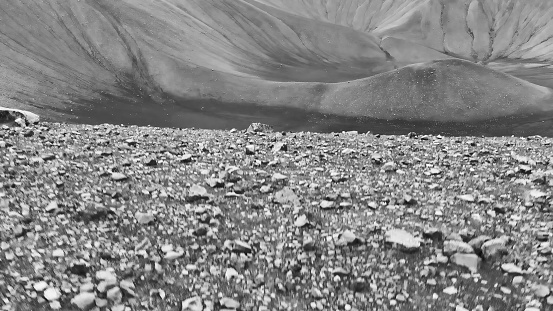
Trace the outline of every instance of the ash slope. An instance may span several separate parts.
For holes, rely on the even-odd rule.
[[[336,107],[343,107],[343,114],[348,113],[352,116],[370,114],[375,118],[441,121],[461,122],[466,121],[476,121],[499,118],[503,116],[535,114],[552,111],[551,101],[551,90],[464,60],[451,59],[411,65],[362,80],[332,85],[325,94],[323,101],[323,109],[330,111]]]
[[[168,97],[193,105],[196,100],[213,99],[228,107],[239,102],[269,106],[285,106],[345,116],[360,116],[387,119],[450,121],[472,121],[490,117],[550,110],[549,90],[495,71],[449,58],[458,58],[489,62],[512,58],[533,61],[549,61],[552,54],[551,4],[538,1],[442,1],[434,0],[414,1],[348,0],[322,1],[249,0],[121,1],[95,0],[69,1],[8,0],[0,3],[0,101],[6,106],[31,110],[57,119],[88,102],[101,101],[107,95],[117,98],[137,99],[140,105],[157,105]],[[433,76],[436,82],[425,78],[426,73]],[[434,64],[434,59],[446,59]],[[468,40],[465,31],[473,36]],[[420,62],[428,63],[409,67]]]

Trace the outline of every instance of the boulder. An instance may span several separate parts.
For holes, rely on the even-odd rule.
[[[38,123],[40,121],[40,117],[36,114],[27,111],[0,107],[0,122],[16,122],[18,125],[23,126],[34,124]],[[18,122],[15,121],[18,120]]]

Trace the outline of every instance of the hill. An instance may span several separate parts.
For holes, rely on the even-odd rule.
[[[68,1],[8,0],[0,3],[0,102],[5,106],[34,111],[56,121],[78,116],[97,115],[100,122],[105,114],[134,113],[136,121],[145,122],[152,115],[147,112],[162,110],[164,116],[184,114],[182,107],[193,109],[205,101],[215,102],[228,111],[238,104],[296,108],[344,116],[352,115],[388,119],[415,119],[473,121],[488,117],[549,110],[548,91],[538,86],[551,87],[552,26],[553,3],[534,0],[527,1],[371,0],[302,1],[282,0],[210,0],[120,1],[94,0]],[[432,61],[450,59],[466,60],[486,66],[488,70],[458,62],[451,68]],[[437,69],[435,84],[423,79],[431,67]],[[482,71],[487,79],[475,77],[476,71]]]

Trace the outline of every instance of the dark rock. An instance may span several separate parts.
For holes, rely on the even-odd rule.
[[[429,227],[431,228],[425,228],[423,232],[423,237],[434,240],[442,240],[443,238],[443,232],[437,228]]]
[[[90,269],[90,267],[88,263],[84,262],[76,262],[72,264],[71,264],[69,268],[67,269],[73,274],[78,275],[84,277],[89,273]]]
[[[144,165],[147,166],[156,166],[158,163],[156,158],[152,156],[153,157],[148,157],[144,159]]]

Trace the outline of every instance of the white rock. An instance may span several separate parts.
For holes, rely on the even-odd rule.
[[[35,291],[40,292],[44,291],[49,286],[47,282],[43,281],[39,281],[39,282],[33,284],[33,287]]]
[[[58,257],[63,257],[65,256],[65,252],[61,249],[57,249],[53,251],[52,256],[55,257],[60,258]]]
[[[225,273],[225,279],[228,281],[230,281],[232,278],[237,277],[239,276],[238,272],[233,268],[227,268],[226,272]]]
[[[164,257],[164,258],[168,260],[173,260],[182,257],[184,255],[184,251],[177,252],[175,251],[168,251]]]
[[[502,264],[501,267],[503,271],[512,274],[523,274],[523,270],[519,267],[514,264],[510,263],[505,263],[507,264]]]
[[[275,173],[272,177],[271,179],[274,181],[278,181],[287,179],[288,178],[287,176],[280,173]]]
[[[445,293],[449,295],[453,295],[457,294],[458,290],[455,287],[451,286],[446,288],[442,291]]]
[[[116,181],[120,181],[128,179],[127,178],[127,176],[121,173],[116,172],[111,175],[112,180]]]
[[[53,301],[58,300],[61,296],[61,294],[58,289],[51,287],[44,291],[44,298],[49,301]]]
[[[321,207],[319,208],[325,209],[329,209],[333,207],[334,206],[334,202],[332,201],[322,200],[324,201],[321,201],[319,205]]]
[[[84,310],[89,308],[96,303],[95,302],[96,297],[94,293],[84,292],[75,296],[71,301],[71,303]]]
[[[385,235],[385,239],[387,243],[395,244],[399,245],[408,251],[414,251],[420,249],[420,241],[413,236],[413,235],[406,231],[401,229],[393,229],[388,231],[387,231]]]
[[[220,305],[225,308],[231,309],[237,309],[240,307],[240,303],[234,299],[225,297],[220,300]]]
[[[135,218],[139,224],[147,224],[151,223],[155,221],[155,217],[152,213],[146,212],[148,213],[136,212],[135,214]]]

